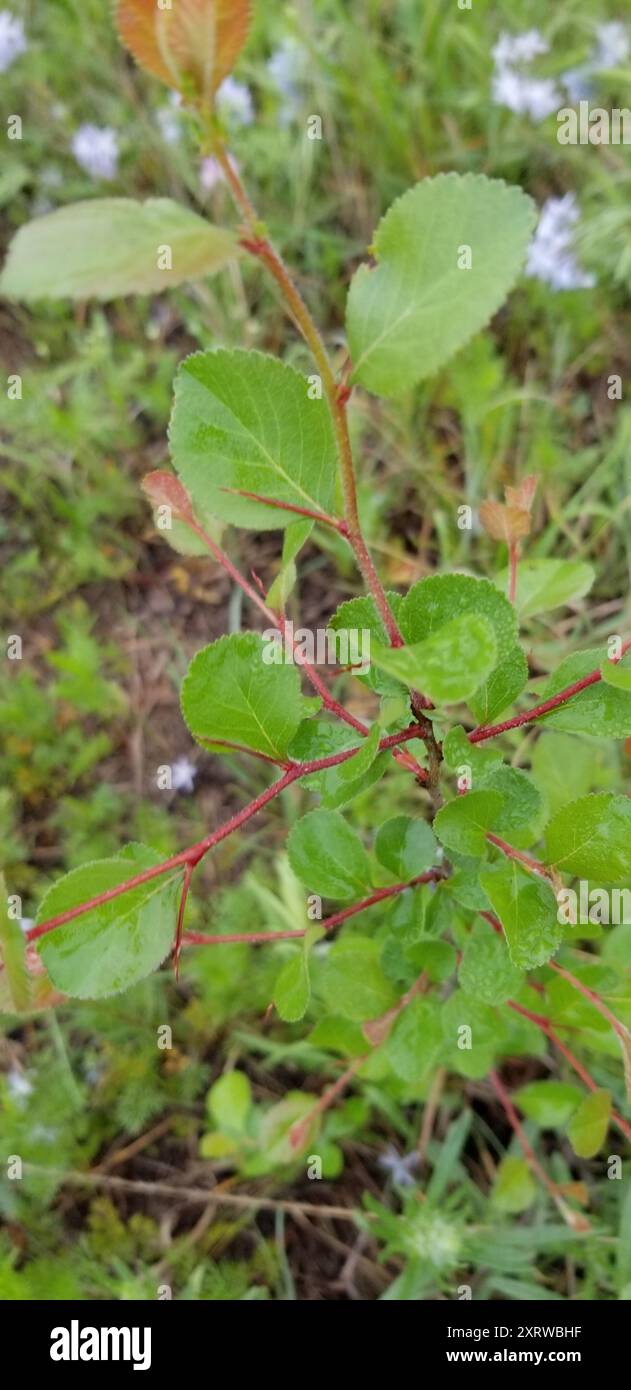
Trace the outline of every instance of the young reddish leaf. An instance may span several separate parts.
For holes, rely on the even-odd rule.
[[[480,520],[485,531],[495,540],[511,543],[528,534],[530,530],[530,515],[528,511],[513,505],[507,506],[493,500],[488,500],[481,503],[479,510]]]
[[[160,506],[169,506],[174,517],[186,523],[194,522],[194,516],[189,496],[185,488],[174,475],[165,470],[156,470],[145,475],[141,482],[141,487],[154,509]]]
[[[172,9],[160,8],[156,0],[119,0],[116,13],[117,28],[122,41],[143,68],[176,90],[191,89],[195,97],[207,102],[211,100],[218,87],[232,69],[247,37],[251,9],[250,0],[173,0]]]
[[[530,475],[519,483],[517,487],[506,486],[505,491],[506,502],[510,507],[514,507],[531,512],[538,483],[538,475]]]

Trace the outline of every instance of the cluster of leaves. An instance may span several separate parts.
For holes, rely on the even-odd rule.
[[[284,531],[282,581],[265,597],[237,578],[271,625],[285,634],[284,605],[296,582],[298,558],[314,527],[330,528],[352,547],[368,592],[341,605],[329,620],[333,631],[370,633],[370,670],[356,677],[369,689],[374,720],[368,727],[347,713],[312,669],[304,666],[317,695],[305,696],[299,663],[267,664],[264,640],[256,630],[224,636],[195,655],[182,686],[182,715],[193,737],[215,757],[247,753],[281,769],[281,776],[229,823],[166,862],[141,843],[73,870],[46,893],[29,940],[37,946],[37,976],[10,921],[3,930],[3,992],[8,1012],[31,1011],[35,978],[62,996],[93,1000],[131,988],[153,972],[187,936],[185,914],[191,872],[204,855],[291,784],[298,781],[317,804],[294,822],[287,845],[289,866],[303,892],[272,992],[279,1016],[294,1025],[315,1009],[310,1044],[347,1061],[355,1076],[391,1079],[400,1101],[423,1098],[438,1067],[471,1080],[492,1077],[503,1058],[542,1054],[550,1040],[576,1030],[611,1084],[589,1089],[546,1081],[527,1085],[513,1099],[533,1124],[565,1131],[576,1155],[587,1160],[602,1150],[611,1118],[629,1132],[618,1111],[631,1070],[625,926],[609,934],[602,956],[574,955],[577,942],[602,936],[600,925],[562,920],[557,895],[577,878],[608,891],[631,880],[631,805],[614,784],[602,792],[591,740],[631,737],[631,671],[622,646],[611,661],[600,648],[573,653],[547,678],[531,678],[523,640],[534,618],[583,597],[595,577],[588,565],[548,558],[517,566],[517,544],[530,531],[533,489],[528,479],[482,513],[489,535],[508,546],[515,603],[504,597],[510,575],[437,574],[385,595],[362,540],[345,420],[345,401],[308,314],[228,163],[213,96],[245,40],[250,5],[207,0],[158,16],[150,0],[120,0],[120,34],[143,67],[180,91],[230,180],[246,226],[238,237],[170,201],[91,200],[38,219],[15,237],[0,284],[12,298],[99,298],[150,292],[223,270],[237,255],[252,254],[271,270],[316,357],[315,379],[265,354],[217,348],[190,356],[179,369],[169,438],[175,472],[149,475],[145,489],[176,548],[194,552],[204,547],[228,569],[217,539],[222,527]],[[421,181],[393,205],[376,230],[371,249],[376,265],[361,265],[351,281],[346,318],[352,385],[389,399],[434,374],[490,321],[517,280],[534,223],[533,205],[520,189],[481,175],[449,173]],[[296,1091],[268,1110],[253,1106],[247,1077],[232,1071],[209,1092],[212,1132],[202,1141],[202,1154],[227,1161],[248,1177],[284,1167],[314,1146],[333,1176],[343,1111],[322,1127],[308,1095]],[[388,1248],[412,1257],[413,1283],[428,1252],[451,1270],[466,1258],[464,1243],[438,1212],[442,1181],[435,1176],[434,1207],[409,1213]],[[367,845],[349,809],[388,776],[400,777],[415,774],[419,812],[387,818]],[[529,1165],[512,1155],[499,1170],[495,1202],[506,1213],[522,1210],[536,1199]],[[563,1173],[550,1188],[576,1230],[583,1193]],[[517,730],[534,722],[543,730],[515,761]],[[307,904],[314,895],[331,906],[328,916],[311,921]],[[60,679],[77,683],[70,649]],[[210,31],[215,62],[198,62]],[[344,922],[364,908],[362,928]],[[535,692],[541,704],[514,709]],[[342,928],[332,946],[321,938]]]

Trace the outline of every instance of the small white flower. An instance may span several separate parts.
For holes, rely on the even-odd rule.
[[[178,791],[190,793],[194,791],[194,783],[197,772],[195,765],[186,757],[182,757],[175,762],[172,767],[172,789]]]
[[[209,192],[213,190],[224,178],[224,174],[220,164],[215,157],[211,156],[203,159],[200,169],[200,181],[202,189]],[[228,156],[231,165],[235,172],[239,172],[237,163],[232,156]]]
[[[591,64],[587,63],[575,69],[568,70],[561,74],[560,81],[567,93],[568,99],[574,104],[590,97],[593,91],[593,83],[592,78],[594,69]]]
[[[7,1084],[10,1095],[17,1100],[26,1098],[33,1092],[33,1086],[25,1074],[14,1067],[7,1075]]]
[[[538,30],[532,29],[518,35],[510,35],[503,32],[491,53],[497,67],[518,63],[529,63],[536,57],[549,51],[549,45]]]
[[[251,93],[248,87],[229,76],[223,81],[217,92],[217,103],[222,113],[226,119],[234,118],[237,123],[243,125],[252,125],[254,118],[254,111]]]
[[[116,132],[110,127],[99,127],[89,122],[80,126],[73,137],[72,144],[72,151],[77,162],[82,169],[93,177],[108,180],[114,179],[117,172],[119,152]]]
[[[544,79],[530,78],[510,69],[505,69],[495,75],[493,81],[493,97],[497,104],[504,105],[517,114],[528,115],[534,122],[539,122],[558,109],[564,99],[552,79]]]
[[[0,72],[4,72],[9,68],[16,58],[22,55],[28,48],[23,22],[7,10],[1,10],[0,15]]]
[[[26,934],[35,924],[34,919],[24,918],[19,918],[19,925],[23,933]]]
[[[523,70],[537,56],[548,51],[548,45],[538,30],[533,29],[520,35],[502,34],[493,50],[495,66],[492,81],[492,93],[495,103],[506,107],[517,114],[524,115],[539,123],[559,108],[563,101],[562,93],[551,78],[538,78]]]
[[[400,1155],[393,1145],[388,1145],[385,1151],[378,1159],[379,1165],[390,1173],[394,1182],[402,1186],[413,1186],[415,1180],[410,1170],[418,1166],[419,1158],[417,1151],[413,1151],[405,1155]]]
[[[594,68],[599,69],[613,68],[624,63],[627,59],[631,50],[631,41],[625,25],[619,22],[610,22],[599,25],[596,29],[597,47],[592,61]]]
[[[580,266],[573,248],[574,231],[580,215],[575,195],[569,192],[562,198],[549,198],[543,206],[535,235],[529,247],[525,274],[539,279],[556,290],[567,290],[593,287],[596,278]]]

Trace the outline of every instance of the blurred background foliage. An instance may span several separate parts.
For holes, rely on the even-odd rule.
[[[442,374],[394,404],[357,393],[350,410],[366,531],[387,584],[401,588],[436,568],[463,566],[492,576],[505,562],[500,548],[479,530],[459,530],[456,515],[527,472],[541,475],[532,557],[566,557],[593,562],[598,577],[588,600],[532,621],[527,641],[534,670],[548,671],[571,645],[592,645],[629,626],[631,455],[629,296],[631,285],[631,152],[627,146],[571,147],[557,143],[555,116],[536,121],[493,100],[494,48],[501,35],[540,29],[549,46],[536,71],[553,80],[587,62],[600,25],[625,21],[622,5],[594,0],[474,0],[470,11],[440,0],[300,0],[284,6],[261,1],[226,115],[235,158],[276,243],[293,265],[341,368],[345,290],[381,214],[413,181],[442,170],[479,171],[521,184],[538,201],[576,195],[576,253],[596,286],[566,291],[524,276],[505,310]],[[596,1163],[590,1173],[599,1223],[589,1240],[560,1227],[545,1193],[494,1205],[492,1179],[511,1134],[497,1138],[474,1080],[446,1090],[425,1156],[426,1200],[421,1206],[392,1155],[418,1143],[422,1096],[378,1071],[327,1122],[323,1201],[359,1208],[369,1192],[373,1224],[315,1223],[306,1216],[199,1205],[118,1189],[61,1189],[60,1172],[99,1164],[102,1174],[193,1187],[215,1169],[222,1194],[238,1186],[233,1167],[199,1150],[209,1124],[206,1094],[227,1066],[247,1072],[258,1104],[269,1107],[336,1074],[330,1050],[265,1015],[283,952],[228,946],[186,956],[180,987],[166,971],[128,994],[100,1004],[68,1007],[0,1034],[1,1148],[58,1173],[1,1185],[0,1298],[152,1298],[163,1283],[189,1299],[435,1297],[461,1279],[481,1298],[631,1298],[631,1203]],[[186,352],[215,343],[261,347],[305,367],[306,353],[257,267],[243,262],[227,276],[150,299],[100,306],[0,306],[0,362],[24,380],[21,402],[0,391],[2,628],[23,638],[23,658],[0,671],[0,832],[7,875],[29,918],[43,890],[61,871],[140,838],[166,855],[195,840],[266,784],[266,773],[237,759],[210,760],[191,745],[178,711],[178,682],[195,647],[250,620],[228,582],[204,560],[175,557],[156,536],[137,484],[144,471],[164,464],[173,372]],[[28,219],[69,201],[101,195],[168,195],[234,223],[226,187],[200,162],[187,116],[121,52],[106,0],[12,0],[8,12],[23,23],[27,44],[2,75],[2,116],[22,115],[23,139],[4,142],[0,190],[1,244]],[[190,926],[214,932],[266,928],[290,912],[295,885],[279,850],[306,793],[291,787],[268,817],[219,847],[197,880]],[[289,609],[313,626],[357,589],[357,578],[337,537],[313,534]],[[280,565],[280,538],[228,535],[233,558],[270,584]],[[114,132],[111,177],[99,177],[72,153],[85,124]],[[624,106],[631,76],[629,52],[592,79],[599,104]],[[263,1191],[308,1202],[314,1188],[281,1159]],[[380,785],[380,816],[412,808],[415,788],[397,773]],[[158,791],[157,767],[188,759],[196,793]],[[602,769],[603,787],[629,773],[622,749]],[[567,1156],[561,1146],[548,1156],[556,1181],[568,1180]],[[353,807],[359,826],[373,820],[369,793]],[[307,140],[306,119],[321,114],[325,139]],[[614,1064],[604,1051],[595,1071],[605,1085]],[[559,748],[548,777],[551,801],[564,752]],[[622,401],[609,399],[608,377],[622,376]],[[160,1051],[156,1031],[168,1023],[174,1047]],[[532,1060],[542,1042],[529,1036],[522,1047]]]

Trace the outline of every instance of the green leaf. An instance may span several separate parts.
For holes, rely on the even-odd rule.
[[[281,1018],[288,1022],[296,1022],[304,1016],[310,1002],[311,992],[309,969],[309,956],[312,946],[324,933],[321,927],[315,924],[308,928],[303,939],[301,949],[286,962],[277,979],[274,992],[274,1004]]]
[[[501,752],[492,745],[487,747],[470,742],[463,727],[459,725],[451,729],[444,738],[442,747],[445,764],[455,770],[463,766],[470,766],[474,774],[482,773],[491,766],[501,760],[502,756]]]
[[[602,680],[589,686],[570,699],[568,703],[544,717],[546,726],[561,730],[608,738],[625,738],[631,735],[631,692],[615,688]],[[565,659],[550,678],[543,692],[543,698],[547,699],[579,681],[593,670],[601,668],[603,661],[602,650],[597,648],[576,653]]]
[[[469,701],[470,708],[481,724],[487,724],[504,712],[522,692],[528,681],[528,663],[522,648],[516,644],[500,662],[483,687]]]
[[[328,809],[336,809],[347,805],[381,779],[388,767],[388,754],[384,752],[378,755],[366,771],[353,778],[341,778],[339,774],[343,765],[329,769],[324,773],[322,795],[322,805]]]
[[[588,795],[566,805],[552,818],[546,829],[546,862],[562,872],[581,878],[592,878],[603,884],[624,884],[631,875],[631,801],[626,796],[605,793],[598,795]]]
[[[369,732],[357,745],[357,751],[346,761],[338,766],[326,770],[323,782],[323,796],[324,804],[333,808],[338,803],[336,799],[338,793],[343,794],[346,789],[363,780],[373,766],[378,755],[381,732],[379,725],[374,722]]]
[[[529,970],[546,963],[558,948],[562,938],[562,928],[557,919],[557,901],[549,884],[539,877],[535,878],[512,860],[486,867],[480,870],[480,883],[503,927],[513,963],[519,970]]]
[[[457,702],[473,695],[495,666],[497,652],[493,628],[485,617],[473,614],[454,619],[426,640],[412,645],[396,648],[382,647],[373,641],[371,645],[371,663],[402,681],[406,686],[421,690],[436,704]]]
[[[505,940],[491,930],[486,923],[477,922],[466,941],[458,973],[459,984],[463,990],[489,1005],[498,1005],[518,993],[523,981],[522,972],[512,963]]]
[[[620,924],[608,932],[602,948],[602,960],[612,966],[616,970],[626,970],[631,960],[631,922],[626,921]]]
[[[174,940],[179,890],[182,880],[182,870],[177,868],[90,910],[67,924],[55,928],[38,940],[38,950],[53,983],[62,993],[81,998],[101,998],[126,989],[156,970],[169,953]],[[42,901],[37,918],[38,923],[59,915],[98,895],[114,888],[160,862],[160,856],[145,846],[132,844],[126,847],[117,857],[93,862],[73,870],[51,887]]]
[[[259,634],[249,632],[222,637],[197,653],[190,665],[181,688],[181,706],[184,719],[194,738],[210,751],[223,752],[222,741],[243,746],[275,760],[286,760],[289,746],[311,704],[301,695],[299,667],[291,664],[265,664],[269,651]]]
[[[297,579],[295,559],[308,540],[313,530],[314,523],[307,519],[298,519],[287,524],[284,535],[280,570],[268,592],[266,602],[275,611],[284,611],[287,601],[295,586]]]
[[[565,1126],[573,1113],[582,1102],[583,1094],[580,1088],[569,1083],[552,1080],[543,1080],[530,1083],[518,1090],[513,1096],[519,1107],[526,1116],[543,1129],[549,1129]]]
[[[354,758],[350,759],[350,763],[343,763],[338,767],[329,767],[322,778],[322,806],[326,806],[330,810],[334,810],[340,806],[346,806],[356,798],[380,781],[388,766],[388,753],[379,753],[376,759],[363,771],[352,777],[350,771],[354,770]],[[341,777],[342,767],[349,767],[349,773],[346,777]]]
[[[478,866],[474,861],[474,869],[458,869],[450,876],[445,885],[449,894],[453,896],[456,901],[471,911],[476,912],[489,909],[489,902],[479,883]]]
[[[499,792],[492,790],[470,791],[447,803],[438,811],[434,823],[434,829],[441,843],[448,849],[467,855],[479,857],[483,856],[487,849],[486,832],[491,828],[500,812],[503,800]]]
[[[594,583],[595,572],[592,566],[583,562],[547,559],[520,562],[518,568],[516,599],[517,612],[524,619],[572,603],[587,594]],[[508,585],[508,570],[504,570],[495,581],[499,589],[505,593]]]
[[[305,954],[301,951],[285,963],[277,979],[274,992],[274,1004],[280,1017],[285,1021],[294,1022],[302,1018],[307,1010],[310,998],[310,982],[308,964]]]
[[[248,1119],[252,1108],[252,1094],[250,1081],[246,1074],[234,1069],[222,1075],[209,1091],[207,1101],[210,1114],[220,1130],[233,1137],[240,1137],[246,1132]]]
[[[597,1090],[586,1096],[573,1115],[568,1128],[568,1137],[574,1151],[579,1157],[586,1158],[594,1157],[601,1147],[606,1137],[612,1108],[612,1096],[607,1090]]]
[[[370,646],[374,641],[382,646],[387,645],[388,635],[374,601],[371,597],[361,596],[347,601],[340,605],[329,622],[329,626],[338,632],[350,631],[370,634]],[[386,696],[403,694],[404,690],[399,680],[395,679],[371,664],[368,671],[355,677],[371,689]],[[394,617],[398,621],[403,599],[396,591],[387,591],[386,596]]]
[[[497,763],[478,774],[475,784],[478,789],[497,791],[502,797],[502,806],[493,824],[493,831],[517,848],[525,848],[539,838],[545,811],[543,799],[534,781],[522,770]]]
[[[496,1051],[502,1048],[503,1031],[497,1011],[466,993],[460,988],[451,994],[442,1007],[442,1025],[445,1041],[449,1048],[446,1061],[450,1069],[473,1079],[478,1079],[486,1075],[493,1064]]]
[[[338,1053],[344,1056],[353,1056],[362,1055],[366,1049],[366,1041],[359,1025],[346,1018],[331,1015],[327,1015],[318,1022],[308,1037],[308,1041],[314,1047]]]
[[[306,887],[326,898],[342,901],[361,897],[371,885],[370,864],[365,850],[356,833],[336,810],[315,809],[302,818],[293,826],[289,836],[287,848],[292,869]]]
[[[298,1091],[289,1091],[282,1100],[273,1106],[264,1116],[261,1122],[259,1138],[259,1148],[265,1160],[264,1171],[279,1166],[295,1163],[305,1151],[309,1152],[309,1146],[314,1140],[319,1128],[319,1116],[314,1116],[301,1135],[302,1141],[297,1147],[293,1141],[292,1130],[311,1115],[314,1107],[313,1095]]]
[[[384,1046],[385,1052],[395,1074],[408,1083],[416,1083],[435,1061],[443,1043],[440,1007],[435,1000],[418,998],[407,1005],[396,1020]]]
[[[533,749],[531,760],[532,773],[547,800],[552,815],[562,806],[595,789],[602,791],[617,785],[619,781],[619,760],[617,749],[604,741],[543,729]]]
[[[494,1206],[502,1212],[515,1215],[527,1209],[536,1198],[536,1187],[529,1167],[524,1158],[508,1155],[503,1158],[497,1170],[491,1199]]]
[[[19,923],[9,917],[7,901],[7,888],[4,875],[0,873],[0,1013],[18,1013],[28,1010],[31,1000],[31,992],[26,960],[26,941]]]
[[[518,644],[517,620],[513,607],[490,581],[459,574],[429,576],[412,586],[401,605],[400,616],[401,630],[406,642],[412,644],[425,640],[456,618],[475,615],[486,619],[493,627],[497,649],[497,660],[494,670],[486,681],[468,701],[477,719],[487,722],[514,700],[526,684],[528,673],[526,659]]]
[[[374,1019],[392,1007],[397,997],[379,962],[380,946],[374,939],[353,935],[339,940],[332,947],[324,963],[321,980],[321,990],[327,1008],[342,1018],[360,1022]]]
[[[306,719],[302,721],[288,748],[288,755],[293,762],[309,762],[329,757],[353,747],[359,748],[363,737],[352,727],[324,717]],[[322,791],[324,784],[327,770],[321,770],[301,778],[301,786],[316,791]]]
[[[393,874],[398,881],[406,881],[422,874],[437,862],[438,847],[431,827],[424,821],[406,816],[400,816],[392,818],[381,825],[375,838],[375,853],[379,862]]]
[[[631,667],[628,662],[624,665],[622,661],[612,661],[608,660],[603,662],[600,668],[603,681],[608,685],[620,690],[631,692]]]
[[[423,180],[396,201],[380,223],[371,249],[378,262],[375,270],[362,265],[353,278],[348,299],[347,332],[354,369],[352,379],[379,395],[395,396],[435,372],[491,319],[504,301],[519,273],[535,222],[533,203],[520,189],[482,175],[449,173]],[[472,268],[459,268],[464,246],[471,248]]]
[[[104,198],[70,204],[24,225],[13,239],[0,281],[0,292],[9,297],[28,301],[46,298],[96,299],[104,301],[131,294],[149,294],[214,273],[238,255],[238,242],[233,233],[213,226],[204,218],[167,198],[150,199],[143,203],[123,198]],[[161,269],[168,256],[172,269]]]
[[[253,351],[219,349],[193,354],[182,363],[175,384],[175,400],[170,429],[170,443],[176,471],[191,496],[194,507],[239,526],[262,530],[283,528],[296,520],[292,512],[233,495],[224,489],[244,490],[309,509],[329,511],[333,500],[336,471],[336,452],[332,425],[325,400],[308,398],[308,378],[276,359]]]
[[[364,739],[351,727],[322,718],[306,720],[301,724],[288,750],[289,757],[299,763],[327,757],[353,747],[357,749],[357,754],[345,763],[310,775],[302,779],[302,786],[321,793],[323,807],[331,810],[347,805],[359,795],[380,780],[387,768],[389,754],[376,752],[381,732],[378,725],[373,725],[369,736]]]
[[[432,981],[442,982],[453,975],[457,961],[456,951],[449,943],[442,940],[437,940],[428,935],[417,939],[405,952],[408,959],[413,962],[417,975],[424,970]]]

